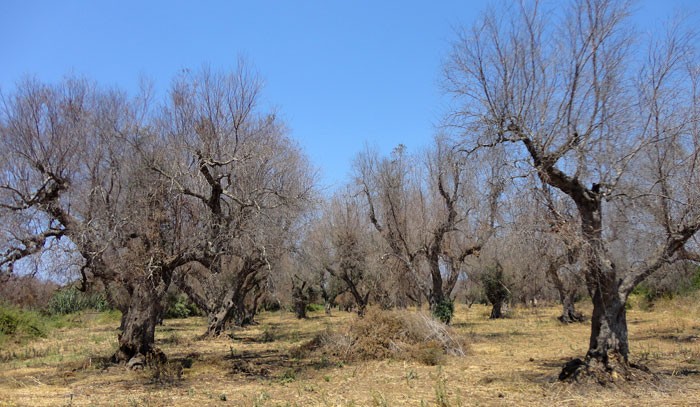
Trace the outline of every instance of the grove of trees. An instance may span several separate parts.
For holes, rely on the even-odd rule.
[[[434,316],[449,325],[456,301],[492,303],[491,319],[501,318],[508,302],[560,301],[563,323],[591,320],[588,353],[566,365],[561,379],[591,374],[630,376],[626,304],[631,293],[643,283],[660,285],[664,275],[679,285],[679,276],[696,271],[700,260],[700,71],[695,36],[679,21],[646,36],[633,31],[631,4],[616,0],[570,0],[564,7],[526,0],[487,10],[476,23],[459,31],[444,69],[444,86],[455,102],[429,147],[412,153],[401,144],[386,156],[369,145],[355,157],[351,180],[326,198],[316,185],[315,170],[276,112],[261,106],[262,81],[244,60],[229,72],[183,71],[160,101],[146,82],[134,96],[73,75],[54,85],[26,78],[11,93],[0,93],[0,279],[14,278],[52,268],[73,269],[83,291],[100,292],[123,315],[114,362],[126,362],[138,355],[157,354],[154,335],[169,291],[183,292],[207,318],[206,336],[217,336],[232,326],[251,324],[260,307],[288,306],[302,319],[309,303],[323,301],[328,313],[335,304],[363,315],[369,305],[386,309],[427,306]],[[588,296],[593,304],[592,316],[584,316],[574,308],[576,300]]]

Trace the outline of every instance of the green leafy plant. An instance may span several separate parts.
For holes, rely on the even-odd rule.
[[[450,299],[444,299],[443,301],[435,305],[432,312],[434,317],[444,323],[449,324],[453,316],[454,312],[454,302]]]
[[[184,293],[179,293],[168,293],[166,300],[164,318],[167,319],[178,319],[201,315],[201,311],[197,307]]]
[[[57,290],[51,298],[46,308],[46,312],[51,315],[64,315],[90,309],[101,312],[109,310],[110,307],[104,295],[100,293],[88,293],[80,291],[77,287],[68,287]]]
[[[38,313],[6,305],[0,305],[0,341],[7,337],[11,337],[17,340],[41,337],[45,337],[47,333],[49,324],[47,320]]]

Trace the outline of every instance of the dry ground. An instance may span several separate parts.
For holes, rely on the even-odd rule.
[[[589,325],[562,326],[556,319],[558,307],[517,308],[508,319],[493,321],[487,320],[489,309],[483,306],[458,307],[453,325],[457,331],[469,337],[472,344],[467,357],[451,357],[441,366],[426,366],[417,362],[387,361],[345,364],[323,359],[293,359],[289,352],[323,330],[348,323],[354,315],[337,311],[329,318],[321,312],[311,314],[309,321],[298,321],[289,313],[263,313],[259,318],[260,324],[215,340],[199,338],[205,327],[203,319],[170,320],[157,332],[158,344],[170,357],[171,363],[161,368],[134,372],[104,362],[115,347],[117,318],[103,314],[83,314],[75,316],[81,327],[55,331],[47,338],[20,345],[8,343],[0,351],[0,406],[84,405],[115,406],[376,406],[411,405],[465,406],[480,405],[658,405],[700,405],[700,305],[697,298],[660,301],[651,312],[631,309],[628,316],[633,361],[640,361],[660,376],[657,381],[608,387],[567,385],[555,381],[563,362],[584,355],[588,338]]]

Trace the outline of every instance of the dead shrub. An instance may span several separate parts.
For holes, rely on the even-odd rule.
[[[371,308],[363,318],[356,318],[352,323],[338,331],[325,331],[295,350],[292,355],[298,358],[314,354],[320,354],[326,357],[333,357],[346,362],[389,359],[415,360],[428,365],[436,365],[444,363],[445,355],[465,356],[467,346],[466,340],[447,326],[427,314],[404,311],[384,311]]]

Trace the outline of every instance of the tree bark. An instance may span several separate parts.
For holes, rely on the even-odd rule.
[[[435,311],[436,307],[443,303],[445,298],[443,290],[443,282],[439,262],[439,257],[437,250],[441,248],[438,244],[432,251],[431,249],[428,260],[431,276],[431,288],[429,296],[429,306],[431,311]]]
[[[593,297],[593,309],[590,341],[586,359],[589,363],[594,360],[600,362],[607,368],[614,368],[614,363],[628,364],[629,349],[625,302],[616,290],[612,291],[598,290]]]
[[[571,283],[566,284],[559,273],[566,262],[570,265],[575,263],[579,254],[578,248],[567,250],[567,255],[550,263],[547,272],[559,295],[562,308],[562,314],[557,318],[563,323],[585,322],[586,318],[575,309],[575,300],[577,292],[576,287],[571,285]]]
[[[138,354],[145,356],[154,353],[155,333],[158,317],[162,311],[161,298],[157,291],[147,280],[136,285],[131,295],[130,302],[127,312],[122,316],[122,331],[118,336],[119,348],[112,357],[114,363],[127,362]]]
[[[576,311],[575,304],[576,290],[567,290],[560,292],[560,299],[562,306],[562,314],[558,318],[559,321],[563,323],[568,323],[585,322],[586,319],[581,312]]]
[[[228,322],[231,318],[232,310],[234,309],[235,303],[234,299],[231,298],[219,307],[208,314],[208,324],[205,336],[210,337],[220,336],[224,331]]]
[[[243,267],[236,276],[231,288],[226,292],[220,302],[214,304],[209,307],[207,312],[208,320],[208,325],[205,336],[212,337],[221,335],[225,330],[228,324],[232,321],[235,326],[243,326],[249,323],[253,317],[245,306],[245,300],[248,294],[255,288],[259,286],[260,281],[258,273],[263,264],[262,259],[246,259]],[[255,305],[253,312],[257,309]]]
[[[502,308],[503,308],[504,301],[495,301],[492,306],[492,310],[490,315],[490,319],[498,319],[503,318]]]
[[[341,277],[347,285],[348,289],[352,295],[357,306],[356,311],[359,317],[363,317],[365,313],[368,303],[370,293],[369,291],[363,296],[359,291],[359,290],[348,274],[344,272]]]
[[[303,319],[307,318],[306,310],[307,306],[310,302],[310,297],[308,292],[309,291],[305,292],[306,285],[306,281],[301,281],[301,285],[300,285],[293,281],[292,294],[294,311],[295,315],[298,319]]]

